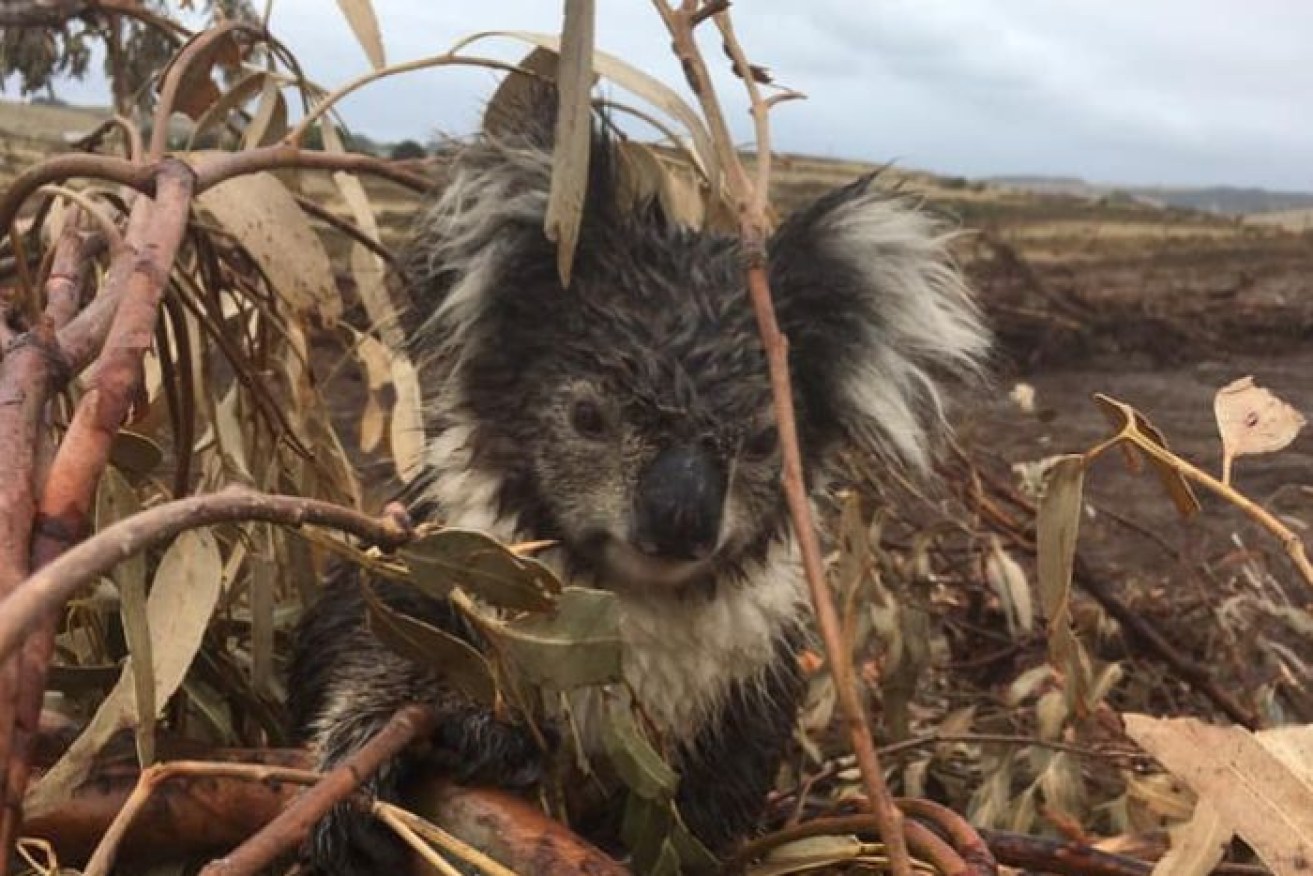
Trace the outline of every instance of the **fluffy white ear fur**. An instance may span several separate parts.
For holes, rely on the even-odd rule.
[[[822,264],[832,265],[853,284],[847,294],[857,299],[846,303],[862,334],[849,362],[836,362],[834,412],[851,437],[887,462],[922,472],[927,466],[936,435],[946,429],[940,381],[945,378],[979,377],[991,338],[974,299],[949,250],[956,233],[940,219],[903,199],[875,190],[869,181],[853,186],[815,219],[810,236]]]

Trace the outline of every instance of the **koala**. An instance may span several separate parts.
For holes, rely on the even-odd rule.
[[[673,747],[679,812],[690,830],[711,850],[724,853],[754,828],[789,739],[804,686],[795,654],[809,632],[806,589],[780,483],[781,460],[765,354],[746,287],[739,239],[677,224],[655,199],[634,206],[619,199],[617,134],[595,124],[585,205],[572,279],[567,287],[558,276],[556,247],[543,233],[551,176],[554,99],[540,99],[521,123],[458,146],[439,191],[416,221],[399,276],[411,301],[402,325],[425,392],[424,470],[407,492],[416,514],[511,541],[552,540],[546,560],[569,583],[612,591],[620,602],[624,679],[654,729]],[[950,255],[951,230],[925,210],[878,189],[869,175],[830,192],[788,218],[768,241],[769,279],[780,326],[787,336],[800,445],[808,488],[819,492],[836,474],[841,449],[864,453],[881,466],[925,470],[944,424],[943,382],[978,372],[990,339],[979,310]],[[407,701],[431,704],[441,719],[427,752],[391,763],[369,781],[374,794],[397,798],[417,769],[443,769],[457,780],[526,788],[540,778],[544,755],[523,727],[467,700],[437,675],[389,651],[367,632],[355,569],[336,572],[300,623],[290,669],[291,711],[298,731],[329,769],[369,739]],[[395,871],[404,850],[367,816],[343,806],[316,827],[307,848],[312,863],[327,874]],[[479,645],[479,637],[452,606],[393,581],[375,585],[386,602]]]

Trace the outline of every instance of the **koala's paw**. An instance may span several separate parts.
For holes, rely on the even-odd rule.
[[[352,802],[347,801],[338,804],[312,828],[307,841],[308,872],[317,876],[350,876],[357,874],[405,873],[410,869],[410,850],[394,833]]]
[[[487,711],[479,710],[466,713],[460,719],[442,722],[435,734],[433,755],[438,765],[458,782],[466,784],[489,785],[512,789],[528,788],[539,783],[545,775],[548,763],[559,742],[559,734],[551,727],[540,727],[547,748],[542,745],[527,724],[499,719]]]

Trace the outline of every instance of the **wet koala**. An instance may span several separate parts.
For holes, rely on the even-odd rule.
[[[781,462],[765,358],[735,237],[685,229],[664,214],[658,201],[620,207],[615,136],[599,124],[593,137],[588,188],[572,281],[561,285],[555,246],[543,232],[552,165],[550,116],[461,145],[433,202],[418,220],[401,272],[414,308],[403,321],[425,394],[426,467],[413,490],[418,513],[508,541],[553,540],[559,544],[544,558],[570,583],[614,591],[621,606],[624,676],[646,715],[675,753],[679,810],[690,829],[711,849],[723,851],[753,829],[790,735],[803,686],[795,656],[809,617],[804,580],[780,485]],[[840,447],[867,453],[880,465],[922,470],[943,424],[941,381],[975,372],[989,339],[977,308],[946,249],[950,234],[935,218],[863,179],[829,193],[787,219],[769,241],[769,277],[780,326],[787,336],[805,478],[818,490],[834,472]],[[288,683],[296,726],[327,769],[353,753],[405,702],[434,704],[442,721],[423,759],[463,781],[525,787],[539,778],[544,757],[522,726],[498,719],[436,676],[386,649],[366,631],[356,572],[335,574],[300,625]],[[369,873],[395,870],[404,850],[367,816],[341,807],[316,827],[309,856],[322,873]],[[392,582],[377,582],[385,601],[478,643],[453,607]],[[388,765],[370,783],[384,798],[401,795],[417,756]]]

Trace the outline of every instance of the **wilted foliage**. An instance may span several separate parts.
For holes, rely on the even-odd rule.
[[[387,279],[400,229],[392,226],[442,174],[442,156],[403,167],[346,151],[327,91],[305,78],[276,40],[224,5],[224,23],[188,39],[154,6],[132,21],[73,4],[54,30],[5,28],[4,73],[19,71],[24,92],[87,70],[89,40],[108,40],[116,98],[159,108],[149,144],[129,121],[113,122],[83,144],[90,156],[61,156],[27,173],[0,201],[14,229],[3,253],[0,392],[31,391],[41,404],[0,411],[4,614],[0,627],[10,667],[0,681],[0,751],[9,759],[7,790],[23,794],[42,702],[45,721],[79,728],[57,756],[46,756],[24,799],[28,819],[57,814],[127,730],[141,766],[171,758],[181,739],[212,748],[283,743],[281,668],[289,628],[332,555],[453,600],[492,646],[484,653],[367,595],[371,628],[392,649],[436,668],[475,701],[561,718],[564,690],[617,680],[622,659],[612,596],[569,586],[532,558],[541,545],[502,545],[480,533],[428,525],[367,528],[384,495],[413,476],[421,448],[418,376],[397,342],[396,304]],[[937,799],[983,828],[1090,840],[1187,825],[1173,845],[1172,872],[1207,872],[1237,834],[1274,870],[1309,853],[1307,740],[1300,729],[1248,731],[1128,714],[1170,704],[1259,728],[1305,712],[1289,702],[1307,681],[1308,615],[1266,568],[1247,570],[1260,585],[1232,597],[1208,617],[1229,620],[1232,654],[1258,654],[1296,682],[1248,696],[1218,680],[1230,668],[1189,660],[1083,569],[1079,548],[1090,463],[1115,446],[1135,466],[1147,461],[1182,515],[1200,512],[1199,489],[1238,506],[1275,539],[1307,586],[1313,578],[1299,534],[1231,486],[1235,458],[1284,448],[1304,424],[1298,412],[1250,382],[1236,381],[1216,395],[1223,464],[1216,478],[1171,452],[1162,434],[1131,405],[1098,395],[1114,433],[1092,449],[1035,463],[1018,489],[997,477],[968,444],[943,465],[952,488],[934,496],[855,466],[829,506],[828,591],[837,604],[843,656],[851,655],[893,787],[905,797]],[[587,158],[585,143],[596,75],[641,98],[668,136],[663,144],[622,143],[621,188],[634,203],[655,196],[667,214],[690,227],[738,228],[747,174],[722,149],[714,123],[667,86],[592,46],[575,24],[564,36],[514,33],[475,36],[443,55],[398,67],[505,64],[466,53],[479,39],[510,38],[534,47],[522,68],[562,82],[563,119],[548,232],[560,243],[559,271],[568,277]],[[869,821],[845,821],[870,794],[840,733],[833,659],[808,650],[809,696],[763,839],[742,854],[758,873],[809,872],[824,864],[863,873],[884,866]],[[669,805],[678,779],[631,710],[613,708],[607,733],[609,764],[631,791],[625,826],[646,870],[710,865]],[[46,568],[74,569],[83,535],[131,534],[132,521],[236,484],[260,495],[298,496],[347,509],[341,517],[285,507],[140,539],[122,562],[84,563],[55,584],[66,601],[17,603]],[[378,75],[390,75],[369,4],[342,4]],[[523,79],[510,75],[491,100],[483,123],[495,128]],[[906,811],[951,832],[960,822],[914,798]],[[1259,642],[1248,617],[1278,617],[1287,635]],[[180,136],[161,123],[174,108],[191,120]],[[913,853],[931,859],[936,845],[911,831]],[[767,221],[764,186],[750,205]],[[1150,676],[1137,649],[1167,670]],[[745,82],[760,85],[761,69],[747,64]],[[165,158],[171,138],[186,169]],[[298,99],[313,109],[295,120]]]

